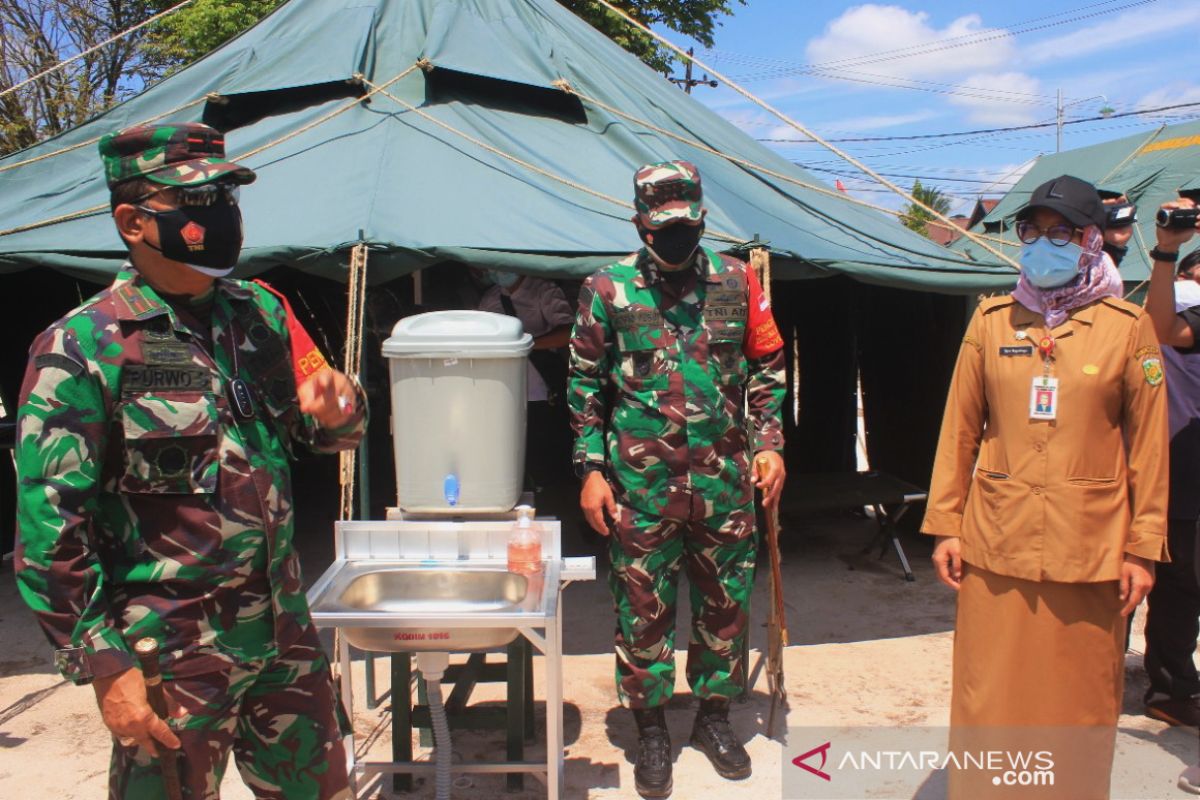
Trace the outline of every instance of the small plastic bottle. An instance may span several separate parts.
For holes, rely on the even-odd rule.
[[[543,568],[541,556],[541,539],[539,527],[534,520],[534,509],[526,504],[516,507],[517,517],[508,540],[507,549],[508,571],[528,576],[540,573]]]

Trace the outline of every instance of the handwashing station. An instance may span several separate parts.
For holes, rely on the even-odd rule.
[[[562,558],[559,521],[534,518],[523,497],[527,357],[533,341],[514,317],[473,311],[425,313],[400,320],[382,349],[390,364],[393,436],[397,478],[398,509],[394,520],[339,522],[335,529],[335,561],[311,587],[308,597],[316,625],[338,629],[341,688],[347,710],[353,709],[350,648],[393,655],[392,716],[409,720],[408,654],[414,654],[425,685],[434,745],[434,763],[412,761],[408,724],[393,727],[393,762],[355,761],[353,735],[347,742],[352,778],[378,772],[391,773],[406,786],[414,773],[435,773],[438,799],[450,797],[452,773],[530,773],[546,782],[548,798],[559,798],[564,776],[561,594],[570,581],[595,579],[595,558]],[[508,646],[510,697],[532,680],[513,659],[520,636],[545,657],[546,763],[523,760],[451,763],[451,735],[440,683],[452,653],[488,651]],[[532,733],[532,716],[524,716],[522,725]]]

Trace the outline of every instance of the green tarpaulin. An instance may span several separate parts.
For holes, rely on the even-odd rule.
[[[1011,244],[1001,250],[1015,257],[1018,243],[1013,228],[1016,212],[1026,204],[1034,188],[1050,179],[1067,174],[1092,182],[1099,188],[1123,192],[1137,205],[1139,221],[1120,270],[1126,282],[1136,284],[1149,278],[1150,263],[1145,251],[1155,243],[1154,224],[1155,212],[1163,202],[1176,199],[1179,188],[1200,186],[1200,122],[1159,127],[1154,131],[1039,158],[1013,188],[973,230],[1001,237]],[[966,239],[956,242],[952,249],[972,255],[988,255]]]
[[[773,248],[776,278],[818,277],[841,271],[869,283],[959,293],[1006,284],[1013,272],[986,255],[971,261],[906,230],[894,218],[799,185],[825,185],[724,121],[552,0],[308,0],[287,3],[255,27],[201,60],[71,132],[0,160],[0,272],[45,266],[97,279],[115,270],[124,252],[112,226],[94,140],[109,131],[149,120],[204,120],[227,132],[228,152],[258,170],[260,180],[242,193],[247,233],[240,275],[283,265],[336,278],[344,275],[348,248],[360,240],[371,245],[370,278],[376,283],[445,261],[558,275],[581,275],[638,246],[628,207],[633,170],[644,162],[682,158],[698,163],[704,179],[709,231],[721,235],[708,241],[720,250],[757,236]],[[693,142],[785,176],[787,181],[698,147]],[[86,217],[40,224],[95,207]],[[383,94],[364,95],[400,76]],[[423,110],[431,119],[404,107],[399,99]]]

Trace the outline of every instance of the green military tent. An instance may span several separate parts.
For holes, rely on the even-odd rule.
[[[1121,264],[1121,273],[1127,284],[1138,284],[1149,278],[1150,265],[1146,250],[1154,244],[1154,213],[1163,202],[1176,199],[1179,188],[1200,188],[1200,121],[1161,126],[1152,131],[1065,152],[1042,156],[976,227],[975,231],[1002,238],[1010,244],[1001,250],[1014,255],[1018,243],[1013,229],[1015,216],[1037,186],[1057,176],[1069,174],[1094,183],[1098,188],[1121,192],[1137,205],[1139,221],[1128,254]],[[973,256],[988,256],[978,245],[967,240],[960,240],[951,248]]]
[[[283,265],[333,277],[343,274],[350,245],[369,244],[372,281],[383,281],[444,261],[562,275],[586,273],[637,244],[629,223],[632,171],[640,163],[685,157],[699,165],[705,185],[711,245],[724,249],[756,237],[771,243],[778,277],[819,277],[842,271],[864,282],[953,292],[988,286],[1010,273],[991,257],[968,261],[897,225],[894,219],[853,203],[729,124],[552,0],[310,0],[286,3],[252,29],[125,103],[62,135],[0,160],[0,271],[47,266],[80,274],[113,272],[123,251],[112,229],[94,142],[107,131],[153,120],[203,120],[226,132],[229,153],[258,170],[260,181],[242,194],[247,233],[241,275]]]
[[[397,278],[421,270],[426,293],[395,290],[398,307],[432,306],[439,274],[462,285],[462,264],[576,278],[638,246],[631,218],[632,173],[641,163],[682,158],[695,162],[703,174],[710,247],[728,249],[757,238],[771,248],[776,312],[786,337],[799,424],[788,414],[789,458],[797,470],[853,470],[860,373],[874,465],[925,481],[964,306],[959,295],[1008,284],[1014,273],[990,257],[967,258],[913,233],[891,218],[833,190],[721,118],[552,0],[295,0],[211,54],[76,129],[0,160],[0,264],[13,314],[14,345],[0,359],[0,389],[15,394],[29,337],[91,291],[76,281],[103,283],[122,261],[123,248],[113,229],[95,144],[107,132],[143,122],[202,120],[225,132],[229,155],[255,168],[260,179],[241,194],[247,236],[238,275],[267,273],[286,290],[345,314],[334,291],[321,290],[322,277],[345,280],[352,247],[367,246],[372,301],[389,296]],[[386,444],[372,449],[388,462]]]

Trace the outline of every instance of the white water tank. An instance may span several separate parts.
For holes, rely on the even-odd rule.
[[[424,313],[399,320],[381,350],[389,362],[392,408],[392,431],[399,507],[409,514],[459,516],[508,512],[517,504],[523,489],[526,412],[526,361],[533,342],[515,317],[485,312],[462,310]]]

